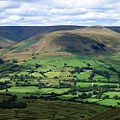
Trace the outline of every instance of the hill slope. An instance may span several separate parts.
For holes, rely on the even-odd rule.
[[[90,119],[91,120],[119,120],[120,118],[120,114],[119,114],[120,112],[120,108],[116,108],[118,109],[113,109],[100,114],[101,115],[98,115]]]
[[[14,47],[16,51],[21,50],[20,52],[29,50],[30,51],[34,50],[39,52],[42,51],[48,51],[46,52],[52,51],[56,51],[61,49],[75,50],[79,52],[85,52],[85,49],[91,50],[91,45],[93,45],[93,44],[97,46],[98,43],[104,44],[103,47],[106,47],[106,51],[107,49],[112,50],[117,50],[119,49],[120,39],[120,34],[104,27],[101,27],[97,26],[95,27],[90,27],[81,29],[71,30],[58,31],[46,33],[41,35],[41,34],[36,35],[29,39],[22,42],[21,42],[15,46]],[[99,44],[98,47],[100,46]]]
[[[84,27],[80,26],[64,25],[62,26],[0,26],[0,37],[4,37],[11,40],[15,41],[19,41],[19,42],[24,40],[27,39],[28,39],[37,34],[41,34],[55,31],[62,30],[73,30],[83,28],[85,28],[85,25]],[[116,31],[120,33],[120,27],[116,27],[112,26],[114,27],[106,27],[112,30]]]
[[[4,48],[10,46],[11,45],[13,45],[17,42],[9,40],[3,37],[0,37],[0,48]]]
[[[17,41],[22,41],[31,37],[39,33],[40,34],[41,34],[54,31],[59,30],[71,30],[79,28],[81,28],[81,26],[0,26],[0,37],[4,37],[11,40],[15,41],[19,42]]]
[[[79,55],[81,54],[98,55],[96,54],[102,55],[108,53],[118,53],[120,50],[119,46],[120,44],[120,34],[107,28],[99,26],[92,26],[94,27],[90,27],[72,30],[62,30],[51,32],[46,33],[42,34],[38,34],[34,36],[29,39],[23,41],[9,48],[7,48],[7,53],[10,53],[5,55],[6,57],[17,56],[21,54],[22,54],[22,56],[26,54],[29,55],[35,54],[54,53],[59,52],[70,53]]]

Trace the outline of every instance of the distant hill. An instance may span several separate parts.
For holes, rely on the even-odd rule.
[[[29,39],[23,41],[9,48],[9,52],[8,51],[6,52],[10,53],[13,55],[18,53],[21,54],[37,54],[61,52],[65,53],[65,52],[69,53],[78,54],[88,54],[92,55],[99,54],[103,54],[109,52],[114,53],[120,51],[119,44],[120,46],[120,34],[112,30],[105,27],[99,26],[91,26],[93,27],[88,27],[79,29],[69,30],[58,30],[53,32],[49,32],[41,34],[41,33],[34,36]]]
[[[5,48],[9,46],[13,45],[17,42],[13,41],[12,41],[3,37],[0,37],[0,49]]]
[[[29,38],[35,35],[35,34],[39,34],[37,33],[42,34],[48,32],[50,32],[60,30],[71,30],[79,28],[83,28],[80,26],[0,26],[0,37],[4,37],[11,40],[16,41],[21,41]]]
[[[115,26],[111,27],[108,27],[108,28],[117,32],[120,33],[120,26]]]
[[[78,26],[66,25],[68,26],[64,25],[66,26],[62,25],[64,26],[0,26],[0,37],[5,37],[3,38],[9,39],[15,41],[20,41],[30,38],[35,35],[39,33],[39,34],[43,34],[44,33],[56,31],[61,30],[71,30],[83,28],[82,26]],[[117,32],[120,32],[120,27],[108,27],[108,28]],[[84,27],[85,29],[85,26]]]

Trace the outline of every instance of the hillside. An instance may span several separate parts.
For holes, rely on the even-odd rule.
[[[120,51],[119,44],[120,46],[120,34],[107,28],[99,26],[92,26],[94,27],[90,27],[72,30],[64,30],[46,33],[42,34],[38,34],[32,37],[31,38],[21,42],[9,48],[6,48],[10,50],[7,50],[7,52],[12,54],[9,54],[13,56],[15,55],[16,57],[16,54],[39,54],[47,53],[64,52],[76,54],[78,55],[83,54],[87,54],[92,55],[110,53],[115,53]],[[8,54],[7,55],[8,57]]]
[[[41,34],[45,33],[50,32],[61,30],[72,30],[76,29],[85,28],[85,25],[84,27],[80,26],[66,25],[62,25],[64,26],[0,26],[0,37],[6,37],[4,38],[9,39],[15,41],[22,41],[26,39],[28,39],[37,34]],[[120,32],[120,27],[115,26],[117,27],[112,26],[114,27],[106,27],[117,32]]]
[[[81,28],[81,26],[73,26],[69,25],[71,26],[0,26],[0,37],[4,37],[11,40],[16,41],[22,41],[31,37],[39,33],[39,34],[43,34],[43,33],[55,31],[60,30],[71,30],[79,28]]]
[[[0,49],[7,47],[11,45],[13,45],[17,42],[9,40],[3,37],[0,37]]]
[[[90,118],[90,120],[119,120],[120,118],[120,113],[119,115],[120,111],[120,108],[116,108],[118,109],[114,109],[101,113],[101,114],[94,117]]]

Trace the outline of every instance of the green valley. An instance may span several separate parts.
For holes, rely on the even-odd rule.
[[[0,61],[0,117],[4,120],[8,119],[9,120],[16,118],[19,120],[26,119],[24,120],[29,120],[33,119],[38,120],[65,120],[69,118],[69,120],[86,120],[90,119],[94,120],[100,114],[107,111],[119,109],[120,105],[120,66],[119,55],[120,51],[119,47],[120,43],[120,34],[105,27],[96,26],[94,27],[90,27],[73,30],[65,31],[57,31],[45,33],[42,35],[36,35],[31,38],[8,47],[1,50],[0,53],[1,56]],[[6,112],[8,112],[8,116],[4,116]],[[111,41],[116,40],[113,42]]]

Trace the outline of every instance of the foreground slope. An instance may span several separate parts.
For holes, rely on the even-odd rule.
[[[119,115],[120,111],[120,108],[115,108],[117,109],[113,109],[102,113],[94,117],[90,118],[90,120],[119,120],[120,118],[120,113]]]
[[[106,108],[104,107],[92,105],[83,105],[79,103],[74,103],[58,101],[52,101],[46,100],[48,101],[40,100],[35,101],[29,100],[29,107],[24,109],[10,109],[12,110],[4,109],[0,109],[0,115],[2,120],[8,119],[6,120],[12,119],[23,120],[33,120],[31,119],[40,120],[67,120],[65,119],[74,120],[86,120],[92,116],[93,116],[103,111],[105,111]],[[84,109],[87,108],[88,108],[88,110]],[[7,112],[7,116],[6,114]]]

